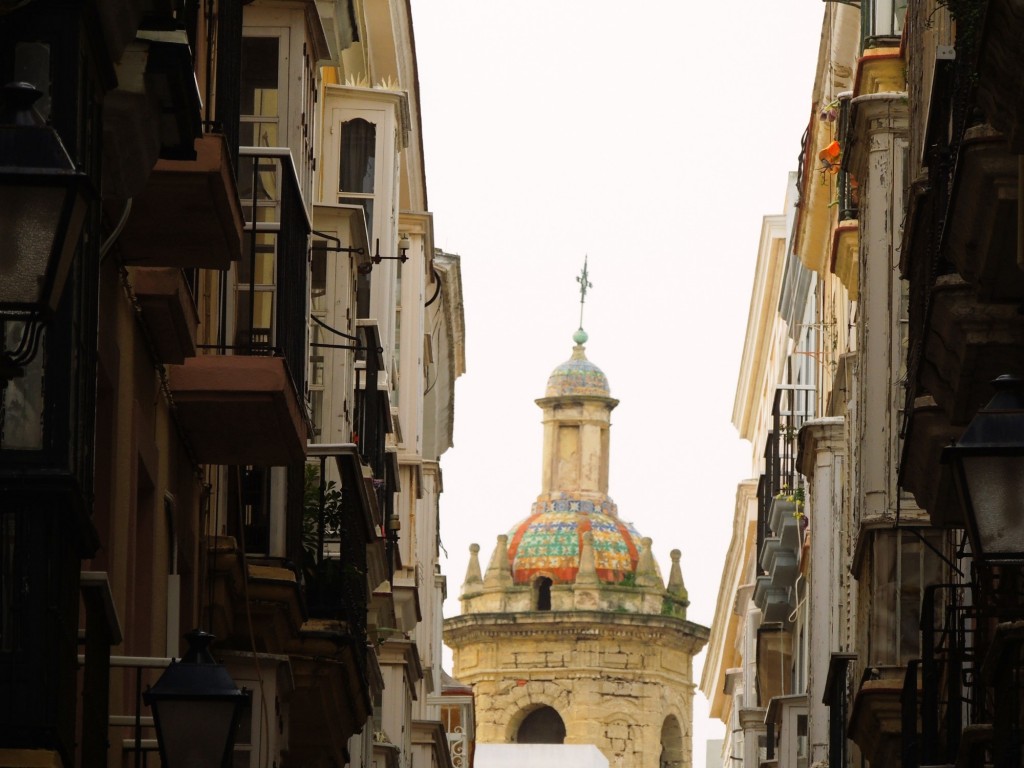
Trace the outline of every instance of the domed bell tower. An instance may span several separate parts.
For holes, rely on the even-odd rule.
[[[574,334],[572,356],[550,374],[544,396],[536,401],[544,416],[541,488],[528,516],[500,535],[485,571],[481,569],[478,545],[473,545],[461,597],[462,615],[444,621],[444,640],[454,651],[454,676],[475,688],[478,743],[594,744],[616,768],[688,767],[691,763],[692,659],[707,642],[708,629],[685,619],[688,600],[677,550],[673,550],[667,586],[652,553],[652,541],[622,519],[609,495],[610,414],[619,402],[611,397],[606,375],[584,353],[588,335],[582,330],[582,305],[589,285],[586,266],[581,274],[581,328]]]

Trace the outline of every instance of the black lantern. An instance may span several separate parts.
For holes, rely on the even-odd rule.
[[[86,175],[77,171],[55,130],[45,124],[32,105],[43,94],[29,83],[18,82],[3,86],[0,116],[0,244],[0,321],[22,323],[21,340],[0,353],[0,368],[11,374],[34,357],[39,337],[39,327],[56,310],[81,234],[89,202],[89,187]]]
[[[209,650],[213,636],[197,629],[186,635],[190,648],[180,661],[173,661],[157,682],[142,695],[146,704],[152,708],[160,753],[164,768],[222,768],[230,763],[239,717],[249,698],[249,692],[238,689],[227,670],[215,660]]]
[[[995,395],[974,417],[958,442],[944,449],[942,461],[951,465],[975,559],[980,563],[989,565],[1024,564],[1024,379],[1005,375],[994,380]]]

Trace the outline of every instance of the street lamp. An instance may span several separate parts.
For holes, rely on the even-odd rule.
[[[994,381],[995,395],[974,417],[958,441],[944,449],[941,461],[951,464],[956,488],[961,502],[974,559],[984,565],[1024,564],[1024,379],[1003,374]]]
[[[152,708],[159,749],[164,768],[223,768],[230,763],[240,713],[249,699],[249,692],[238,689],[227,670],[215,660],[209,650],[213,635],[194,629],[186,637],[189,643],[188,651],[180,661],[173,661],[156,683],[143,694],[146,704]]]
[[[0,322],[21,322],[20,340],[15,340],[12,348],[0,342],[0,381],[20,374],[21,367],[32,360],[38,347],[40,327],[56,310],[82,232],[89,201],[89,187],[86,175],[76,169],[55,130],[45,124],[32,105],[43,94],[29,83],[17,82],[3,86],[0,119],[0,244]]]

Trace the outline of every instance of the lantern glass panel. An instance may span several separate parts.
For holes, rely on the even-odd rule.
[[[198,701],[194,699],[164,699],[155,704],[160,729],[165,760],[164,768],[222,768],[229,739],[233,734],[234,720],[238,702],[231,700]]]
[[[0,388],[0,450],[41,450],[44,445],[44,424],[43,420],[44,402],[44,368],[45,354],[41,352],[24,366],[22,375],[4,383]],[[24,322],[10,321],[0,324],[0,340],[7,351],[15,350],[26,330]],[[38,332],[43,335],[39,349],[45,349],[45,328]]]
[[[1024,560],[1024,455],[992,456],[962,456],[963,472],[979,540],[976,544],[981,550],[980,555],[986,558],[1007,558]]]
[[[0,304],[39,304],[49,299],[41,294],[46,286],[46,277],[55,237],[59,230],[67,190],[60,186],[46,186],[17,185],[13,186],[0,186],[0,211],[4,212],[0,219],[0,241],[4,246],[0,251]]]

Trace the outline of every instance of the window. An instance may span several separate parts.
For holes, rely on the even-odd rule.
[[[243,541],[246,554],[269,554],[270,546],[270,517],[271,473],[267,468],[251,466],[234,466],[229,468],[228,485],[227,529],[229,534]]]
[[[535,582],[534,588],[535,592],[535,610],[542,611],[551,611],[551,595],[552,579],[545,577],[540,577]]]
[[[377,126],[361,117],[340,123],[340,158],[338,196],[338,202],[361,205],[364,210],[368,231],[373,232],[374,199],[377,156]]]
[[[309,326],[309,368],[307,380],[310,413],[315,441],[320,443],[323,433],[323,419],[326,355],[329,348],[322,345],[332,342],[325,337],[325,329],[319,324],[327,319],[329,302],[327,292],[327,259],[326,242],[319,241],[314,244],[310,265],[310,306],[311,320]]]
[[[251,231],[244,235],[243,257],[236,263],[235,345],[241,348],[257,350],[268,350],[274,346],[274,316],[276,269],[276,250],[277,234],[272,232],[258,232],[253,239]],[[266,211],[269,217],[275,219],[272,208],[261,208],[260,212]],[[255,259],[252,255],[253,240],[255,240]]]
[[[311,300],[311,310],[318,314],[326,313],[328,308],[327,301],[327,244],[323,241],[316,241],[313,246],[311,257],[311,276],[310,280]]]
[[[406,96],[402,93],[349,86],[332,85],[325,88],[324,114],[327,122],[323,143],[323,170],[322,187],[325,192],[324,203],[361,209],[366,223],[369,255],[395,256],[399,250],[397,241],[400,156],[408,129]],[[390,285],[376,284],[369,272],[360,272],[356,280],[357,318],[376,318],[381,324],[384,346],[391,350],[394,340],[392,322],[396,311],[394,291]],[[394,261],[378,267],[389,272]]]
[[[903,24],[908,0],[866,0],[861,6],[862,34],[864,48],[876,47],[880,45],[897,45],[898,41],[887,41],[883,38],[898,38],[902,35]]]
[[[240,156],[237,184],[247,228],[243,238],[243,254],[237,265],[234,345],[249,351],[270,349],[275,345],[273,315],[277,241],[277,233],[265,231],[252,235],[253,228],[279,221],[278,203],[281,199],[281,176],[279,164],[266,158]],[[282,147],[286,139],[282,113],[287,107],[287,94],[282,87],[288,81],[286,68],[289,32],[284,28],[247,29],[242,41],[240,142],[241,146]]]
[[[269,36],[252,36],[247,34],[243,39],[241,57],[241,113],[240,144],[247,146],[281,146],[279,85],[284,79],[281,70],[282,61],[281,54],[282,44],[286,46],[287,32],[282,30],[283,39],[276,34]],[[240,174],[241,183],[247,174]]]
[[[870,591],[867,597],[870,608],[870,625],[867,639],[869,664],[903,666],[910,660],[920,656],[920,613],[924,587],[931,583],[941,583],[943,562],[939,554],[943,549],[942,532],[927,528],[914,529],[887,529],[875,531],[870,564]]]

